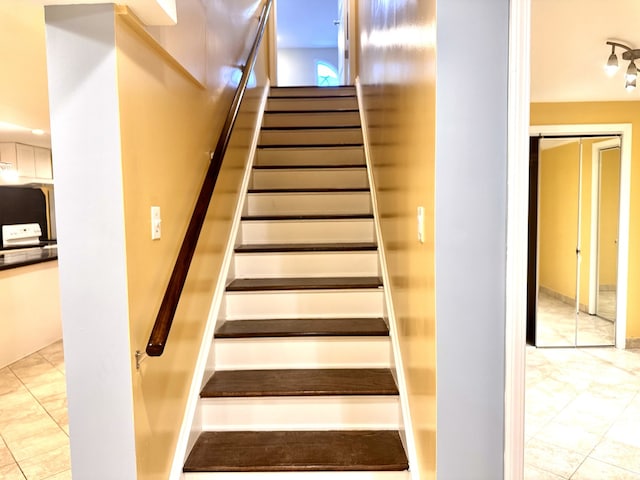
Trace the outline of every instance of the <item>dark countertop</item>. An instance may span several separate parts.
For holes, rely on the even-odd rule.
[[[56,260],[58,257],[57,247],[43,248],[35,246],[37,247],[17,250],[15,252],[8,250],[0,251],[0,271],[5,270],[12,269],[29,265]]]

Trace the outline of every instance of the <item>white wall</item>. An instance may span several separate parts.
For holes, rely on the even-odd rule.
[[[437,462],[438,480],[498,480],[503,478],[505,362],[505,308],[507,152],[507,89],[509,0],[439,0],[437,4],[436,173],[436,243],[437,399]]]
[[[316,85],[316,61],[324,61],[334,66],[337,71],[338,53],[338,48],[278,48],[277,58],[278,66],[278,72],[277,85],[282,86]]]

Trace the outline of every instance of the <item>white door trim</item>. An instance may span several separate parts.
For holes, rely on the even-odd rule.
[[[617,348],[624,349],[626,345],[627,297],[629,237],[630,183],[632,130],[632,124],[580,124],[531,126],[529,131],[530,135],[620,135],[621,158],[620,209],[618,267],[618,288],[615,344]]]
[[[620,147],[620,138],[616,138],[592,144],[592,175],[591,204],[591,224],[590,235],[592,247],[590,253],[589,299],[588,306],[589,314],[596,315],[597,282],[598,274],[598,262],[599,239],[598,235],[599,213],[599,199],[600,191],[599,186],[600,166],[600,154],[602,150],[618,147]]]
[[[530,58],[531,0],[511,0],[509,9],[508,92],[507,169],[507,213],[505,317],[505,339],[504,480],[521,480],[524,475],[524,438],[525,364],[527,284],[528,228],[529,138],[528,134],[530,105]]]

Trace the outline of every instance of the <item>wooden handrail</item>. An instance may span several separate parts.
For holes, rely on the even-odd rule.
[[[263,8],[260,18],[257,33],[246,63],[244,67],[242,76],[236,91],[212,157],[211,162],[198,197],[167,287],[146,348],[146,353],[150,356],[160,356],[164,351],[174,317],[186,279],[217,179],[248,82],[250,74],[254,67],[258,51],[266,26],[273,0],[267,0]]]

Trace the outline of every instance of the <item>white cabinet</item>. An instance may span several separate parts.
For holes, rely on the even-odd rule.
[[[0,162],[10,164],[12,169],[17,170],[18,176],[28,181],[34,181],[34,179],[45,180],[52,180],[53,176],[52,170],[51,153],[50,149],[46,148],[18,143],[12,143],[6,142],[0,144]]]
[[[16,153],[15,144],[13,143],[0,143],[0,162],[10,164],[12,169],[17,169]]]
[[[35,161],[34,148],[33,146],[16,143],[16,149],[17,163],[18,175],[21,177],[29,177],[33,178],[36,176],[35,171]]]
[[[34,147],[35,167],[35,176],[38,178],[47,179],[51,179],[53,178],[51,157],[51,153],[49,149],[40,147]]]

